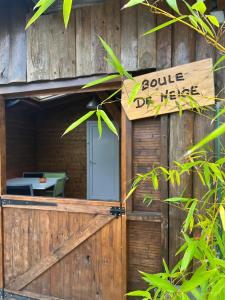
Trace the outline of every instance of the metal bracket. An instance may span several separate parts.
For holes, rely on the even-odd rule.
[[[122,215],[125,214],[125,208],[123,207],[111,207],[110,210],[110,214],[116,216],[116,218],[117,218]]]
[[[4,292],[3,294],[3,298],[1,299],[8,299],[23,300],[37,300],[37,298],[30,297],[18,295],[19,294],[8,292]]]
[[[4,289],[2,287],[0,290],[0,299],[4,299]]]
[[[5,199],[1,199],[1,206],[7,205],[11,205],[26,206],[57,206],[57,203],[47,202],[28,201],[24,200],[17,200]]]

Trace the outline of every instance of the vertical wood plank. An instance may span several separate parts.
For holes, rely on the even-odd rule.
[[[84,8],[80,8],[76,9],[76,13],[75,17],[76,21],[76,76],[79,76],[84,75],[89,73],[89,69],[91,65],[91,15],[91,11],[89,7],[82,7]],[[85,50],[85,58],[84,55],[84,48]]]
[[[92,48],[91,51],[91,65],[89,68],[89,73],[91,74],[106,73],[107,68],[107,64],[104,58],[106,56],[105,51],[101,44],[98,36],[100,36],[104,39],[106,37],[106,33],[107,21],[106,16],[105,5],[100,4],[102,5],[92,6],[90,7],[91,13],[91,24],[92,22],[91,31],[91,40],[90,40]]]
[[[213,130],[214,130],[214,124],[211,124],[211,122],[210,118],[213,118],[213,112],[210,110],[203,112],[203,115],[195,114],[194,123],[194,144],[198,142],[207,135]],[[209,58],[215,58],[215,51],[213,47],[206,42],[204,37],[197,35],[196,38],[196,60],[199,60]],[[200,179],[198,175],[194,171],[193,178],[193,196],[199,199],[207,192],[207,188],[203,186]],[[210,143],[209,147],[211,148],[210,150],[211,154],[210,157],[212,155],[213,147],[213,143]],[[207,1],[207,8],[210,1]]]
[[[27,31],[27,80],[29,81],[44,80],[75,77],[76,71],[76,65],[75,67],[76,60],[75,37],[75,13],[72,11],[70,22],[68,28],[65,30],[61,13],[57,14],[43,15],[40,20],[31,26]]]
[[[129,71],[136,70],[137,68],[137,53],[138,45],[137,41],[138,31],[137,22],[138,10],[137,6],[135,6],[129,9],[123,9],[121,12],[121,61],[123,66]],[[128,2],[125,0],[123,0],[121,6],[126,5],[124,4]]]
[[[128,120],[128,119],[124,110],[122,108],[121,115],[121,196],[123,203],[126,207],[126,211],[129,212],[133,210],[132,196],[127,200],[124,203],[124,200],[131,187],[132,181],[132,122]]]
[[[156,68],[156,37],[155,33],[145,36],[142,35],[148,30],[156,26],[156,18],[155,14],[150,13],[149,9],[146,7],[142,5],[138,5],[138,69],[155,68]]]
[[[26,60],[27,56],[26,53],[26,32],[25,30],[27,9],[24,1],[14,0],[10,2],[10,19],[9,17],[10,25],[9,30],[10,40],[9,63],[8,82],[26,82]]]
[[[46,80],[50,79],[49,72],[50,68],[50,64],[49,53],[50,52],[48,40],[48,16],[42,16],[39,22],[35,22],[27,31],[27,81]],[[45,32],[45,34],[42,33]]]
[[[171,67],[172,49],[172,31],[171,27],[167,27],[162,30],[158,31],[156,35],[156,54],[157,52],[156,61],[156,66],[158,70]],[[161,145],[160,147],[161,163],[164,167],[168,166],[169,162],[169,115],[164,115],[166,116],[161,116]],[[163,218],[161,226],[161,242],[162,256],[168,263],[169,257],[168,258],[169,247],[168,243],[169,235],[168,229],[169,215],[169,207],[167,203],[163,202],[161,210]],[[165,178],[161,178],[161,201],[169,197],[169,184],[163,179]],[[157,15],[157,26],[165,22],[166,22],[166,18],[161,15]]]
[[[170,167],[173,167],[173,162],[180,159],[187,149],[189,147],[193,144],[193,132],[194,116],[192,112],[184,112],[182,117],[179,117],[178,113],[171,114],[170,119]],[[195,60],[195,33],[179,23],[173,27],[173,49],[172,62],[174,66],[191,62]],[[179,259],[175,254],[182,243],[181,234],[181,229],[184,218],[184,215],[178,209],[173,206],[170,206],[169,211],[169,259],[170,259],[169,263],[170,267],[173,267]],[[192,197],[192,175],[183,175],[179,188],[174,188],[170,184],[170,197],[176,196],[184,192],[184,197]]]
[[[117,57],[120,59],[121,47],[121,42],[120,44],[121,38],[121,32],[120,5],[120,0],[108,0],[105,5],[106,21],[107,26],[106,27],[106,37],[107,42],[113,50]],[[107,63],[107,70],[105,70],[109,73],[115,72],[115,69]]]
[[[133,209],[133,203],[132,196],[124,202],[124,200],[131,187],[132,173],[132,122],[128,120],[125,112],[122,107],[121,112],[121,200],[124,207],[125,205],[126,212],[131,212]],[[122,279],[121,286],[124,296],[127,291],[127,284],[128,280],[127,276],[128,268],[128,259],[127,255],[128,249],[127,244],[128,246],[127,225],[127,220],[126,215],[121,217],[121,226],[122,228],[121,233],[122,253],[121,251],[122,259],[122,266],[121,273]]]
[[[75,34],[75,11],[72,11],[67,29],[65,29],[63,19],[61,14],[55,14],[49,15],[48,24],[48,29],[43,32],[42,31],[42,35],[46,34],[46,32],[48,36],[49,48],[48,58],[50,59],[50,74],[49,76],[51,80],[59,78],[68,78],[75,77],[76,73],[76,57]]]
[[[9,3],[8,1],[3,0],[0,4],[0,63],[0,84],[6,84],[12,82],[26,82],[26,42],[25,23],[26,9],[25,2],[13,0]]]
[[[10,63],[9,63],[10,43],[10,36],[8,31],[9,29],[9,5],[8,7],[6,1],[1,1],[0,6],[0,29],[1,27],[0,34],[0,63],[1,61],[0,68],[0,84],[4,84],[8,82],[8,77],[9,67]]]

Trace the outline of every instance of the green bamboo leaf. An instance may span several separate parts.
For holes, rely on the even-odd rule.
[[[220,159],[218,159],[215,163],[218,165],[223,165],[225,162],[225,157],[224,157]]]
[[[150,293],[148,291],[144,291],[138,290],[136,291],[130,292],[126,294],[127,296],[134,297],[144,297],[148,299],[151,299]]]
[[[169,275],[170,273],[169,269],[166,262],[164,258],[163,259],[163,264],[166,274]]]
[[[73,2],[73,0],[64,0],[63,5],[63,14],[65,27],[67,28],[71,13],[72,6]]]
[[[135,86],[133,86],[131,91],[129,95],[128,103],[129,105],[132,104],[138,93],[141,88],[142,84],[138,82],[133,85]]]
[[[204,168],[204,173],[205,181],[208,187],[209,188],[210,188],[211,182],[210,183],[211,173],[207,164],[205,164],[203,168]]]
[[[194,211],[196,207],[198,202],[196,201],[198,200],[194,200],[190,208],[184,224],[184,232],[186,232],[187,231],[190,224],[191,219],[193,218]]]
[[[204,0],[199,0],[201,1],[197,1],[194,5],[193,3],[192,8],[193,9],[201,13],[202,14],[204,14],[205,13],[207,8],[204,2],[202,1]]]
[[[222,55],[216,62],[213,67],[214,69],[219,65],[225,60],[225,55]]]
[[[194,17],[191,15],[188,17],[192,25],[196,28],[198,27],[198,24]]]
[[[33,9],[35,10],[37,8],[41,6],[46,3],[46,0],[39,0],[36,4]]]
[[[212,24],[219,28],[220,26],[218,19],[217,20],[216,16],[211,15],[207,15],[207,17]]]
[[[174,198],[170,198],[163,201],[169,202],[173,202],[171,203],[176,202],[176,203],[183,202],[187,202],[191,199],[190,198],[186,198],[176,197],[172,197]]]
[[[210,168],[216,176],[221,182],[224,182],[224,179],[222,173],[219,169],[216,164],[212,163],[209,163],[209,166]]]
[[[98,110],[101,116],[101,117],[104,121],[108,127],[114,134],[118,136],[118,133],[116,128],[105,112],[102,110]]]
[[[205,267],[201,266],[193,275],[190,280],[186,281],[181,285],[180,290],[183,292],[188,292],[193,290],[197,287],[208,281],[208,279],[214,275],[216,271],[216,270],[207,271],[206,272]]]
[[[152,175],[152,180],[153,186],[155,190],[158,190],[158,185],[159,187],[158,183],[158,179],[156,174],[154,172]]]
[[[99,36],[100,41],[103,47],[107,53],[112,65],[118,73],[122,76],[124,76],[132,80],[133,79],[131,75],[124,69],[119,60],[115,54],[110,46]]]
[[[189,4],[187,1],[183,0],[183,2],[184,2],[191,13],[193,17],[193,21],[194,19],[202,28],[203,29],[210,35],[213,37],[214,37],[214,35],[212,31],[206,23],[197,15],[193,9]]]
[[[166,0],[167,3],[173,10],[179,14],[180,14],[178,7],[177,2],[176,0]]]
[[[204,138],[198,143],[191,148],[185,155],[185,156],[189,156],[189,155],[210,142],[220,136],[225,133],[225,123],[224,123]]]
[[[222,224],[223,229],[225,232],[225,210],[223,206],[221,204],[219,208],[220,217]]]
[[[91,82],[82,87],[82,89],[91,87],[105,82],[112,80],[116,78],[120,78],[121,76],[117,74],[113,75],[109,75],[99,79]]]
[[[77,127],[88,119],[97,112],[95,111],[91,111],[89,112],[77,120],[69,126],[63,134],[62,136],[63,136],[75,129]]]
[[[221,279],[216,282],[218,283],[215,283],[212,287],[209,297],[209,300],[213,300],[218,299],[219,294],[220,294],[222,291],[224,296],[225,293],[223,292],[225,289],[225,279],[223,276]]]
[[[194,256],[197,246],[197,245],[196,241],[191,241],[188,246],[186,250],[182,259],[181,268],[181,272],[185,271],[189,265]]]
[[[43,0],[40,2],[38,2],[36,6],[39,7],[38,9],[28,22],[26,26],[26,29],[32,25],[52,4],[57,0],[49,0],[43,1]]]
[[[124,5],[122,9],[131,7],[142,3],[146,1],[144,0],[131,0],[126,4]]]
[[[223,109],[219,110],[218,114],[212,119],[211,123],[212,123],[221,116],[225,114],[225,106]]]
[[[152,285],[157,287],[163,290],[164,291],[172,292],[176,292],[177,290],[168,280],[161,278],[157,275],[150,274],[142,272],[140,272],[145,280],[146,281]]]
[[[149,30],[143,34],[144,36],[155,32],[175,23],[182,19],[186,18],[188,16],[184,15],[166,22]]]
[[[132,194],[134,193],[137,188],[137,186],[133,186],[135,187],[132,187],[126,196],[124,200],[125,200],[125,201],[129,199]]]
[[[101,114],[98,109],[96,113],[97,114],[98,122],[98,126],[99,136],[101,139],[102,135],[102,125],[101,118]]]

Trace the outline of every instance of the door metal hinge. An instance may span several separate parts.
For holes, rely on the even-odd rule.
[[[51,202],[43,202],[39,201],[41,202],[34,201],[18,200],[5,199],[1,199],[1,206],[7,205],[11,205],[26,206],[57,206],[57,203]]]
[[[125,208],[123,207],[111,207],[110,210],[110,214],[117,217],[117,218],[122,215],[125,214]]]

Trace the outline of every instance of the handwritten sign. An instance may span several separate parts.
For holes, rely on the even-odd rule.
[[[215,98],[214,77],[212,71],[213,67],[211,59],[207,59],[164,70],[135,77],[134,80],[125,80],[122,90],[122,105],[129,119],[133,120],[157,115],[170,113],[193,108],[200,106],[205,106],[215,104]],[[133,102],[129,105],[129,99],[132,94],[132,90],[139,84],[140,88]]]

